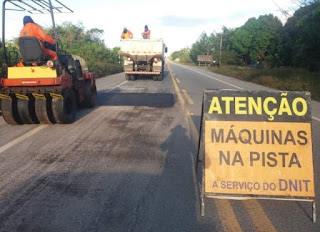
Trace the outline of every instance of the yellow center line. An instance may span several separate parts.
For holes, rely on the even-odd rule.
[[[230,200],[224,200],[223,202],[217,199],[213,199],[216,206],[220,220],[224,229],[224,231],[242,231],[240,225],[230,204]],[[182,109],[185,115],[185,117],[190,129],[191,136],[193,140],[196,147],[198,146],[198,142],[199,134],[193,122],[192,121],[189,111],[187,110],[185,102],[182,96],[174,77],[173,78],[172,71],[169,64],[168,63],[168,67],[169,71],[174,87],[176,93]],[[197,202],[196,204],[200,206],[200,200],[198,187],[196,175],[195,171],[193,171],[193,178],[195,189],[195,191]],[[193,166],[195,167],[195,162]]]
[[[188,119],[191,116],[186,116],[190,114],[185,106],[185,103],[183,99],[177,84],[172,74],[172,71],[169,64],[167,66],[169,70],[170,75],[175,89],[176,95],[177,93],[178,100],[180,103],[180,104],[185,116],[185,118],[189,126],[189,128],[191,128],[193,127],[190,127],[190,123]],[[199,192],[197,187],[198,187],[196,179],[196,174],[194,170],[193,171],[193,176],[194,188],[197,203],[196,204],[200,206],[200,201]],[[193,133],[192,132],[192,128],[191,131],[191,138]],[[193,167],[195,166],[194,161],[193,162]],[[196,131],[197,131],[195,127],[194,125],[194,129]],[[191,140],[195,141],[194,139]],[[195,125],[193,123],[191,124]],[[197,144],[194,145],[197,146]],[[197,216],[199,215],[198,213]],[[191,159],[193,160],[193,158]]]
[[[229,200],[221,199],[214,199],[214,203],[216,206],[219,216],[220,219],[222,223],[223,228],[225,232],[238,232],[242,231],[242,230],[235,214]],[[264,230],[259,230],[262,231]]]
[[[248,213],[252,219],[254,225],[258,232],[259,231],[266,231],[271,232],[276,231],[276,230],[272,223],[266,215],[263,209],[257,200],[244,200],[243,203]]]
[[[189,105],[193,105],[195,103],[193,101],[185,89],[182,89],[182,93],[183,93]]]
[[[197,130],[197,129],[190,116],[191,115],[186,106],[185,102],[183,98],[176,82],[173,76],[172,77],[172,72],[168,63],[169,72],[171,76],[174,87],[180,104],[182,109],[184,112],[186,120],[188,123],[190,130],[191,136],[195,146],[196,148],[198,145],[199,134]]]
[[[180,83],[180,81],[177,77],[176,79],[177,83],[181,84]]]

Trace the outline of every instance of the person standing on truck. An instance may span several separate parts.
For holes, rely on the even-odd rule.
[[[20,37],[31,36],[35,37],[41,42],[43,51],[45,55],[49,56],[51,60],[55,60],[54,61],[58,59],[57,54],[56,52],[50,49],[46,48],[45,43],[46,42],[47,42],[52,45],[54,45],[56,44],[56,40],[50,36],[46,34],[40,26],[34,23],[33,19],[29,16],[25,16],[23,19],[23,22],[24,26],[20,32]]]
[[[143,33],[141,34],[144,40],[145,39],[150,39],[150,30],[149,30],[147,25],[145,25],[145,29]]]
[[[124,27],[123,31],[121,35],[121,39],[132,39],[133,37],[133,36],[132,32],[125,27]]]

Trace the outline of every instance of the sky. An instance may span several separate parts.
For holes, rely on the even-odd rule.
[[[61,24],[66,21],[76,24],[81,24],[88,30],[92,28],[96,28],[104,30],[103,40],[108,48],[112,48],[120,45],[120,37],[123,27],[127,27],[133,34],[134,38],[140,38],[146,24],[151,31],[151,38],[163,38],[169,50],[169,54],[175,51],[188,47],[190,48],[203,32],[209,34],[213,32],[221,32],[223,26],[230,28],[236,28],[244,25],[248,19],[253,17],[257,18],[261,15],[270,14],[277,16],[284,24],[286,19],[279,9],[278,6],[286,10],[292,10],[298,7],[290,0],[244,0],[240,1],[234,0],[224,0],[220,1],[214,0],[188,1],[160,0],[162,1],[138,0],[88,0],[84,1],[76,0],[58,0],[73,10],[73,13],[56,14],[55,17],[56,24]],[[6,39],[17,37],[22,27],[22,20],[25,13],[7,11],[6,18]],[[51,26],[51,20],[50,15],[32,14],[28,14],[33,18],[35,22],[45,27]],[[53,6],[56,0],[52,0]]]

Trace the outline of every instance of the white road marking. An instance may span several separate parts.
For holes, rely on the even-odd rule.
[[[319,122],[320,122],[320,119],[316,117],[312,116],[313,119]]]
[[[116,88],[128,82],[129,81],[125,81],[115,86],[108,90],[102,92],[110,92]]]
[[[9,149],[19,143],[28,138],[37,133],[43,129],[49,126],[47,125],[42,125],[38,127],[21,136],[5,145],[1,147],[0,148],[0,153],[1,153]]]
[[[208,77],[224,84],[228,85],[237,89],[244,90],[244,89],[240,87],[226,82],[213,77],[206,74],[204,74],[200,72],[187,67],[180,65],[176,64],[174,64],[179,66],[187,69],[202,75]]]

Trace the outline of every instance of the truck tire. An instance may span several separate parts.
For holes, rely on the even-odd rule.
[[[77,109],[76,103],[75,92],[70,88],[66,88],[63,92],[62,97],[63,95],[63,99],[57,98],[53,98],[52,101],[52,109],[54,118],[57,123],[65,124],[69,124],[74,122],[75,121],[76,113],[76,107]]]
[[[53,116],[52,107],[52,101],[51,97],[47,97],[46,99],[42,99],[38,98],[35,99],[35,110],[36,116],[39,122],[45,124],[52,124],[56,123]]]
[[[164,64],[163,62],[162,67],[161,73],[160,75],[161,77],[160,76],[160,81],[162,81],[164,77]]]
[[[162,81],[164,77],[164,61],[162,64],[162,67],[160,75],[158,77],[158,81]]]
[[[130,75],[130,79],[131,81],[135,81],[136,80],[136,76],[134,75]]]
[[[4,119],[8,124],[15,125],[23,124],[19,116],[17,106],[17,100],[15,96],[12,96],[12,100],[8,100],[2,99],[1,102],[1,106],[2,114]]]
[[[158,81],[158,76],[153,76],[152,79],[153,77],[153,81]]]
[[[19,116],[22,122],[26,124],[38,124],[39,122],[39,121],[36,116],[34,98],[29,98],[29,100],[19,99],[17,99],[17,105]]]
[[[90,88],[90,93],[85,95],[84,98],[84,106],[90,108],[94,108],[96,106],[97,102],[97,91],[96,86]]]
[[[125,76],[126,80],[130,80],[130,75],[129,74],[125,74]]]

